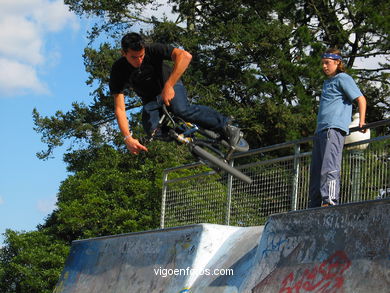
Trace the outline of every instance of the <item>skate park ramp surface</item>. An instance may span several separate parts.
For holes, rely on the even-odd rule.
[[[390,293],[390,199],[364,202],[271,215],[264,226],[246,227],[237,227],[208,224],[200,224],[173,228],[74,241],[63,272],[54,292],[108,292],[165,292],[169,293],[200,292],[275,292],[288,293],[317,292]]]
[[[115,292],[188,292],[195,280],[205,274],[209,273],[208,269],[213,267],[224,268],[234,267],[236,275],[231,276],[230,280],[235,287],[239,287],[251,265],[263,227],[237,227],[207,224],[200,224],[188,226],[120,235],[109,237],[104,237],[73,242],[69,256],[60,280],[54,292],[77,292],[81,293],[98,292],[110,293]]]

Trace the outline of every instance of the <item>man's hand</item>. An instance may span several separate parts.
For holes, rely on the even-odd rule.
[[[365,125],[367,124],[364,122],[360,122],[359,124],[359,128],[361,128]],[[363,129],[359,130],[360,132],[365,133],[367,132],[367,129]]]
[[[174,98],[175,94],[174,88],[171,86],[167,84],[166,83],[162,91],[161,96],[163,101],[166,106],[170,106],[170,101]]]
[[[144,146],[136,139],[132,137],[129,137],[125,139],[125,143],[127,147],[128,150],[133,154],[137,154],[142,151],[148,151],[148,149]]]

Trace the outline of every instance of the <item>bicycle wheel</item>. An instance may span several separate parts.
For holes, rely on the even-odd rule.
[[[252,183],[252,179],[248,176],[242,173],[242,172],[231,166],[224,161],[218,158],[200,147],[196,145],[191,145],[193,146],[190,146],[191,151],[197,156],[207,161],[213,165],[221,169],[235,177],[240,180],[246,183],[250,184]]]

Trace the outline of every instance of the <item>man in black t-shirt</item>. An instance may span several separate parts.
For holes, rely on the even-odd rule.
[[[184,50],[167,45],[157,43],[150,45],[145,45],[141,36],[136,33],[128,33],[121,39],[122,55],[112,66],[109,85],[111,94],[114,96],[115,112],[119,127],[123,135],[127,147],[131,153],[137,154],[141,151],[147,151],[147,148],[132,136],[126,116],[124,91],[131,87],[143,101],[142,122],[145,130],[149,135],[156,128],[161,114],[161,108],[163,103],[176,115],[187,121],[217,132],[224,136],[234,146],[241,137],[240,129],[231,125],[229,119],[216,111],[206,106],[189,104],[185,87],[180,78],[187,68],[192,58],[191,54]],[[174,64],[173,69],[164,64],[164,60],[172,60]]]

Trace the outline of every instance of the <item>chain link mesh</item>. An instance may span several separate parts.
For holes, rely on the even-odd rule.
[[[189,224],[204,223],[226,224],[236,226],[251,226],[264,224],[270,214],[285,212],[297,209],[306,209],[308,204],[308,194],[310,173],[311,151],[295,154],[296,144],[286,143],[285,148],[278,147],[273,151],[268,151],[273,148],[268,146],[264,152],[260,149],[250,155],[236,158],[234,163],[236,167],[253,179],[253,183],[248,185],[233,177],[230,182],[227,174],[218,174],[212,171],[207,171],[206,167],[191,168],[187,169],[185,165],[177,169],[173,168],[165,171],[167,179],[163,184],[162,227],[171,227]],[[390,136],[383,136],[383,139],[373,139],[365,150],[344,148],[341,175],[341,188],[340,195],[342,203],[376,199],[390,196]],[[307,140],[300,144],[304,150],[310,150],[312,146],[311,140]]]

